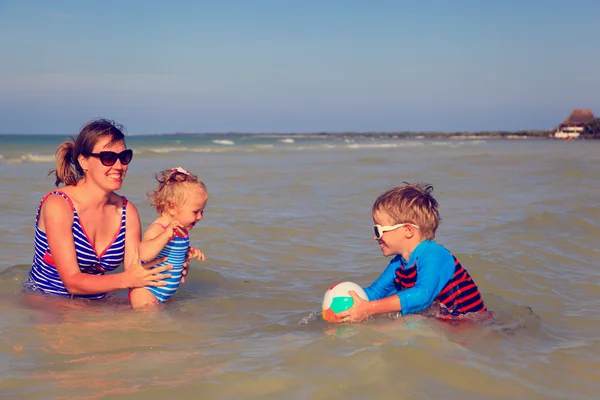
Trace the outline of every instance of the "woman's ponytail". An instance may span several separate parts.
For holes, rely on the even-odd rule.
[[[56,178],[55,185],[58,186],[62,183],[66,185],[73,185],[81,178],[81,174],[76,167],[78,164],[77,160],[73,160],[75,144],[74,139],[70,138],[72,140],[61,143],[56,150],[56,168],[50,171],[50,174],[54,173]]]

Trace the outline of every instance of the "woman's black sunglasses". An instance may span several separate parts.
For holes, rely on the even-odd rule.
[[[126,165],[130,163],[132,159],[133,155],[133,151],[130,149],[128,149],[121,152],[122,153],[118,153],[111,151],[102,151],[98,153],[90,153],[89,156],[95,157],[99,159],[104,166],[113,166],[116,162],[118,158],[122,165]]]

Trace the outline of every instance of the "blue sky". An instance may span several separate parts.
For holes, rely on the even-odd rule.
[[[573,108],[587,108],[600,115],[600,32],[599,28],[600,2],[571,0],[473,1],[400,1],[307,0],[297,1],[182,1],[66,1],[0,0],[0,133],[76,133],[84,122],[99,116],[115,119],[133,133],[210,132],[427,131],[550,129],[566,117]]]

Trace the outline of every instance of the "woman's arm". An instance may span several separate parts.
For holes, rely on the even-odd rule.
[[[138,248],[141,240],[141,224],[139,214],[134,204],[128,201],[126,208],[126,226],[125,245],[124,268],[126,270],[132,262],[135,250]]]
[[[133,287],[141,287],[146,285],[159,286],[164,286],[165,282],[158,282],[171,274],[160,274],[173,266],[160,267],[148,272],[140,265],[135,252],[131,255],[130,264],[135,267],[123,273],[103,275],[95,275],[82,273],[78,265],[72,230],[73,220],[73,213],[68,203],[61,196],[50,196],[44,203],[41,210],[41,216],[54,263],[58,273],[68,292],[75,295],[95,294]]]

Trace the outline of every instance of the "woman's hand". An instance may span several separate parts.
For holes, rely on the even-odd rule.
[[[161,280],[172,277],[170,273],[163,274],[163,272],[173,269],[172,265],[163,266],[152,269],[151,268],[160,263],[165,261],[168,258],[162,258],[156,259],[143,265],[141,264],[138,250],[136,249],[134,253],[133,260],[132,262],[123,274],[123,280],[126,287],[131,288],[150,286],[165,286],[168,284]]]
[[[348,294],[352,297],[353,301],[353,306],[349,309],[335,314],[336,318],[337,318],[342,322],[360,322],[366,320],[370,316],[369,309],[369,302],[363,299],[354,291],[349,291]]]

